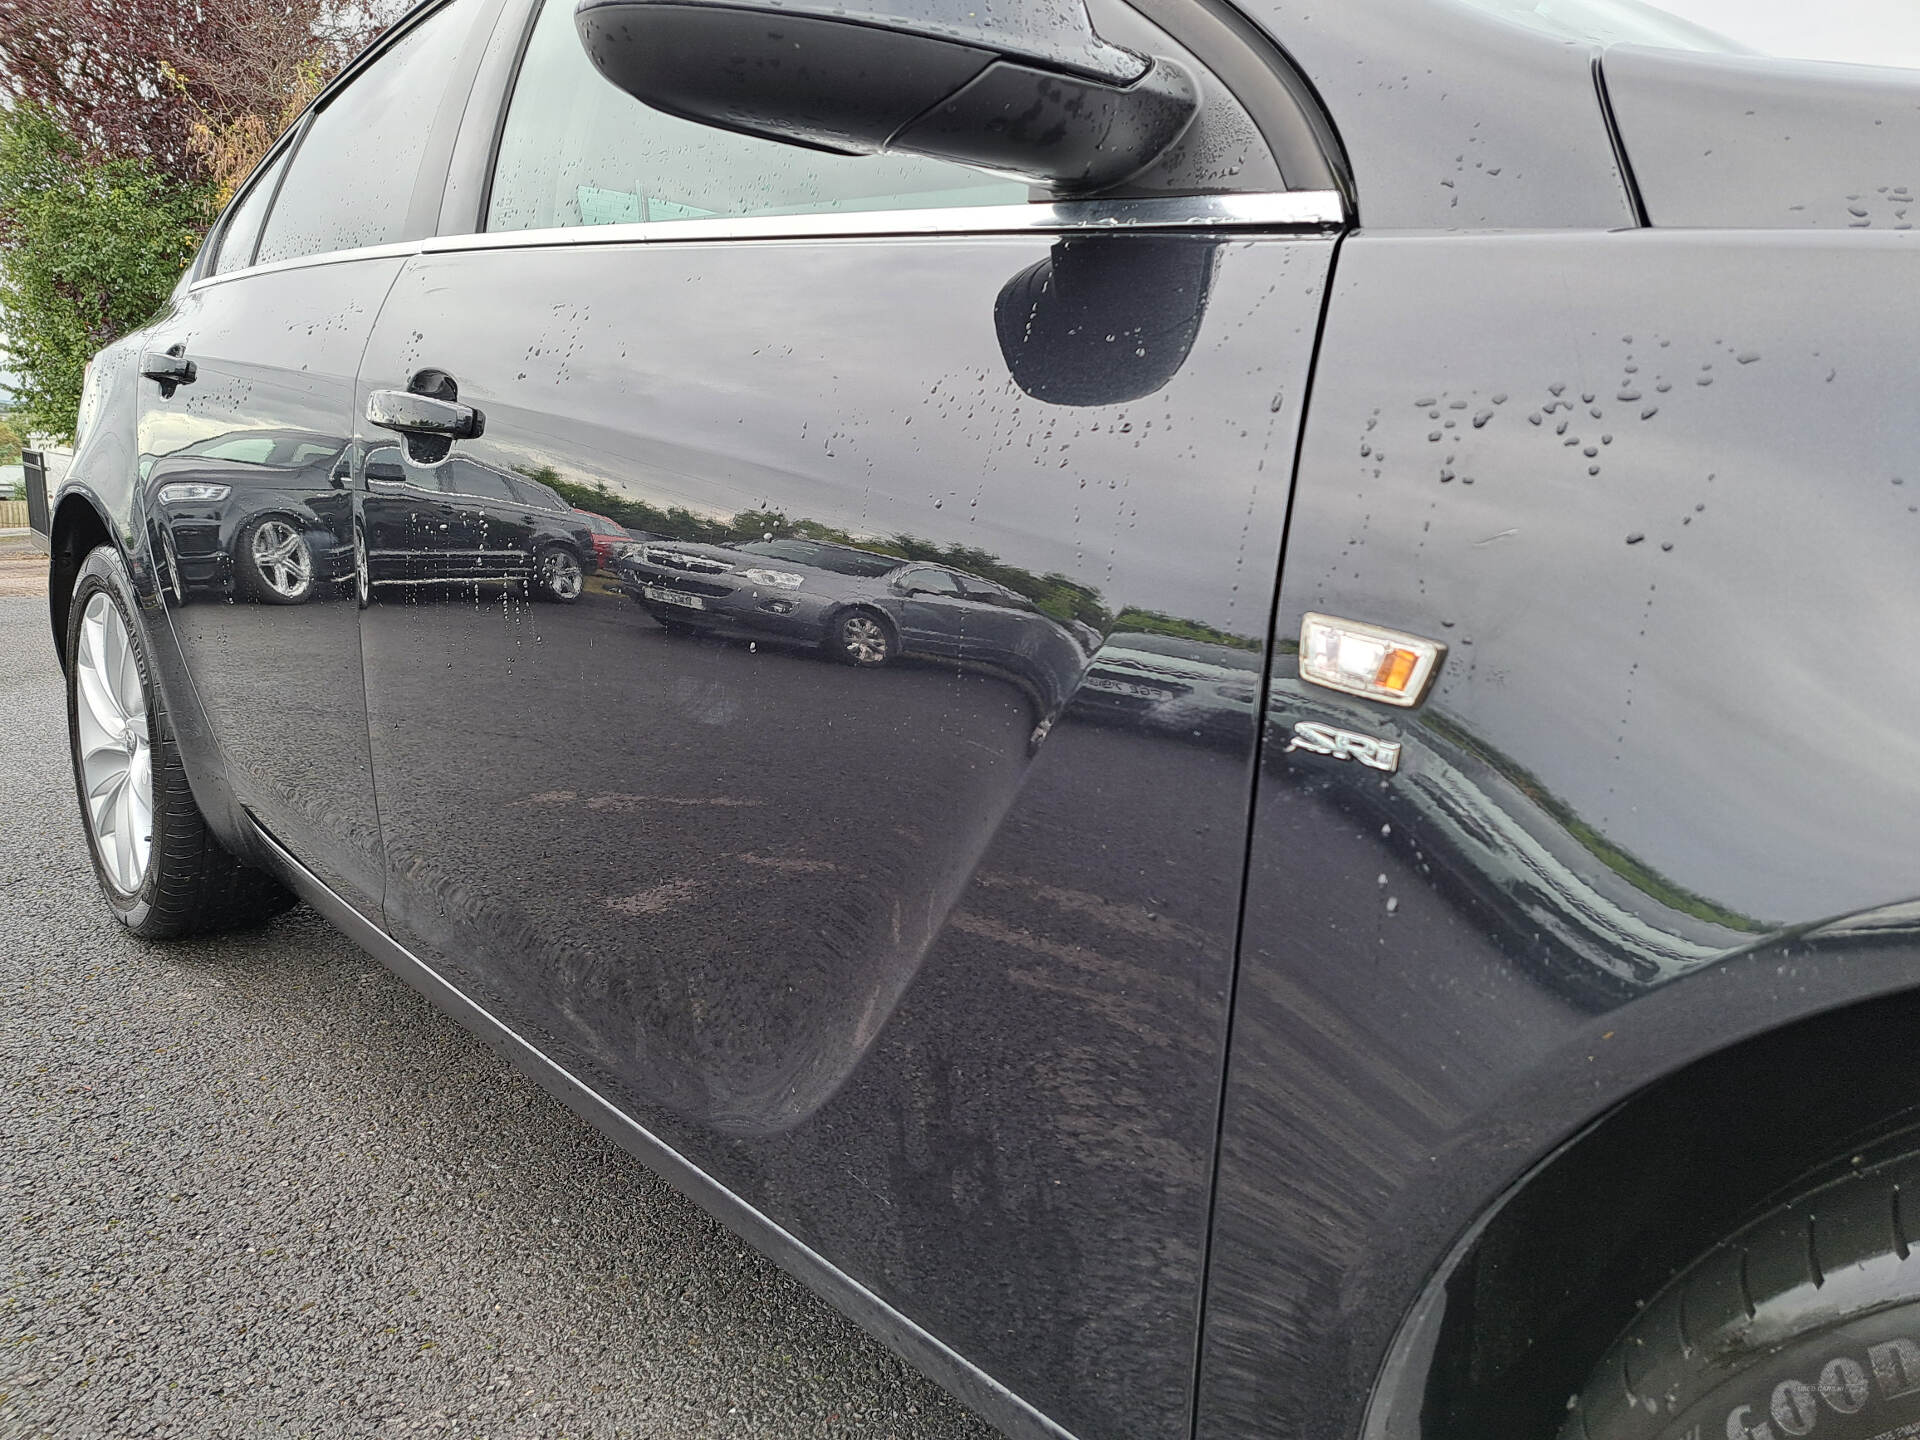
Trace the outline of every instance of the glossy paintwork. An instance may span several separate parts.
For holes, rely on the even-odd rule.
[[[1920,74],[1912,70],[1734,56],[1699,55],[1617,45],[1603,59],[1607,87],[1622,141],[1650,222],[1657,226],[1856,229],[1909,229],[1916,185],[1920,185]]]
[[[597,580],[574,608],[376,588],[361,631],[393,934],[757,1207],[1072,1430],[1093,1434],[1184,1434],[1255,714],[1246,704],[1205,726],[1084,725],[1067,703],[1109,631],[1171,621],[1258,649],[1271,599],[1292,441],[1331,242],[1182,240],[1213,263],[1171,263],[1166,284],[1118,297],[1081,343],[1147,345],[1136,324],[1180,297],[1190,345],[1148,393],[1117,365],[1113,405],[1081,386],[1076,407],[1037,401],[1014,383],[994,316],[1001,289],[1050,253],[1037,238],[529,249],[421,257],[407,265],[368,347],[362,392],[426,364],[456,372],[462,399],[485,410],[486,434],[454,449],[461,459],[647,504],[655,561],[626,572],[740,610],[721,639],[672,632],[616,586]],[[958,605],[796,565],[797,590],[743,576],[779,561],[698,540],[717,526],[740,536],[838,534],[919,554],[1025,592],[1033,609]],[[910,652],[878,670],[836,664],[760,599],[881,613]]]
[[[136,503],[153,551],[169,625],[219,747],[223,772],[242,804],[356,905],[378,908],[382,870],[367,746],[352,563],[355,493],[351,453],[353,381],[379,302],[401,267],[398,260],[368,260],[230,280],[189,292],[143,338],[146,352],[181,344],[198,377],[166,399],[152,381],[140,380]],[[253,520],[282,517],[303,535],[316,561],[315,586],[306,604],[262,605],[234,583],[235,558]],[[218,505],[161,503],[160,486],[180,482],[226,485],[232,494]]]
[[[1638,1089],[1694,1059],[1847,1001],[1913,986],[1914,680],[1880,641],[1912,631],[1914,255],[1899,235],[1598,234],[1633,222],[1585,47],[1514,31],[1453,0],[1249,6],[1307,73],[1344,141],[1366,231],[1344,242],[1310,408],[1305,385],[1331,240],[1170,237],[714,240],[392,255],[182,289],[169,316],[96,362],[97,407],[60,504],[96,511],[125,554],[196,796],[228,844],[289,875],[261,826],[321,878],[304,892],[377,951],[376,920],[443,973],[402,970],[463,1014],[451,980],[602,1093],[547,1080],[721,1212],[741,1199],[788,1228],[740,1227],[1020,1434],[1175,1435],[1477,1440],[1446,1406],[1447,1363],[1465,1334],[1508,1342],[1456,1289],[1474,1232],[1532,1167]],[[391,507],[392,568],[364,588],[338,562],[398,490],[364,400],[442,366],[488,424],[448,465],[546,474],[651,506],[649,529],[688,549],[812,520],[828,538],[887,541],[1031,595],[1036,643],[929,616],[925,654],[870,671],[831,663],[802,635],[673,635],[603,574],[570,606],[527,598],[528,545],[482,506]],[[523,4],[452,58],[406,233],[473,227]],[[1416,631],[1452,647],[1431,702],[1404,714],[1299,685],[1287,646],[1308,608]],[[284,505],[328,557],[326,588],[304,606],[246,604],[221,572],[246,519]],[[1403,741],[1395,776],[1284,749],[1300,719]],[[244,472],[225,437],[306,436],[337,461]],[[1290,536],[1256,808],[1253,751],[1281,534]],[[134,375],[140,353],[181,342],[198,371],[170,402]],[[219,507],[169,514],[152,492],[169,475],[234,485]],[[1608,62],[1631,149],[1634,73]],[[1294,432],[1308,417],[1294,517],[1285,517]],[[1566,234],[1440,234],[1497,225]]]
[[[1877,986],[1899,973],[1835,949],[1784,997],[1767,945],[1810,924],[1911,898],[1920,839],[1920,673],[1892,658],[1912,633],[1912,557],[1920,532],[1919,424],[1903,401],[1920,301],[1920,250],[1906,237],[1639,233],[1608,236],[1351,238],[1343,244],[1303,452],[1277,623],[1284,638],[1307,610],[1357,616],[1450,643],[1431,698],[1410,713],[1300,685],[1284,651],[1276,658],[1235,1017],[1200,1412],[1202,1436],[1353,1434],[1388,1338],[1437,1259],[1501,1191],[1596,1113],[1729,1038]],[[1283,746],[1302,718],[1402,741],[1406,756],[1394,777]],[[1396,1435],[1454,1436],[1401,1410]],[[1813,320],[1836,313],[1855,317],[1841,336]]]
[[[1464,0],[1252,0],[1241,7],[1299,66],[1321,99],[1350,161],[1360,222],[1372,229],[1610,227],[1635,223],[1590,74],[1597,48],[1509,25]]]

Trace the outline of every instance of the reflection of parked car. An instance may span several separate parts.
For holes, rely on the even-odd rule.
[[[1258,712],[1263,657],[1257,651],[1164,634],[1116,632],[1102,645],[1074,697],[1073,715],[1090,719],[1110,718],[1183,738],[1232,742]]]
[[[593,552],[594,568],[605,571],[613,571],[616,556],[622,548],[632,543],[632,537],[627,529],[608,517],[577,508],[573,512],[586,526],[590,533]]]
[[[526,581],[536,596],[570,604],[581,598],[588,559],[595,553],[594,538],[584,516],[539,482],[458,457],[433,465],[416,464],[399,446],[382,446],[370,453],[365,464],[368,485],[363,508],[368,585],[426,585],[486,581]]]
[[[1003,669],[1034,686],[1042,712],[1049,715],[1070,693],[1086,660],[1079,643],[1063,626],[1007,587],[960,571],[829,542],[784,537],[729,546],[660,542],[634,547],[617,564],[628,593],[668,628],[695,628],[818,645],[852,666],[879,667],[905,654],[963,659]]]
[[[352,578],[351,496],[336,473],[345,443],[300,432],[243,431],[224,434],[154,459],[146,474],[150,520],[158,534],[163,577],[181,602],[192,596],[246,599],[272,604],[303,604],[327,584]]]
[[[421,0],[276,142],[153,321],[96,356],[50,521],[49,616],[65,662],[75,795],[107,904],[133,934],[157,938],[262,917],[294,891],[701,1203],[1018,1437],[1160,1440],[1841,1440],[1920,1435],[1920,902],[1920,619],[1919,274],[1920,72],[1797,63],[1731,47],[1640,0]],[[353,515],[379,550],[380,604],[180,607],[162,584],[147,458],[190,482]],[[659,529],[763,544],[643,542],[620,582],[664,622],[833,648],[865,667],[916,651],[945,658],[873,673],[662,635],[629,606],[409,605],[421,585],[526,574],[577,594],[591,532],[527,474],[599,479]],[[1269,707],[1248,713],[1232,657],[1124,637],[1111,649],[955,569],[772,535],[884,535],[1079,614],[1260,644]],[[156,453],[209,435],[355,436],[344,472]],[[1029,726],[1015,685],[1132,720]],[[1217,724],[1220,744],[1137,740],[1148,724]]]

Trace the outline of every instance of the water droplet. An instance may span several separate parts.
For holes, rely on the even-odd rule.
[[[1393,897],[1389,896],[1386,901],[1385,906],[1387,913],[1391,915],[1397,911],[1399,903],[1397,897]]]
[[[1626,537],[1626,544],[1633,545],[1641,543],[1645,538],[1644,533],[1640,532],[1633,532]]]
[[[1738,363],[1745,365],[1757,362],[1761,357],[1758,351],[1747,350],[1739,353],[1736,357]]]
[[[1475,429],[1482,428],[1491,420],[1493,412],[1488,409],[1477,412],[1472,419],[1472,424]]]

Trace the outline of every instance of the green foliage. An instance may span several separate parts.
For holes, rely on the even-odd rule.
[[[185,187],[162,176],[141,159],[91,160],[45,111],[21,105],[0,112],[0,320],[19,379],[14,419],[30,431],[68,440],[73,435],[86,362],[102,345],[146,323],[160,309],[192,255],[211,216],[205,188]]]
[[[23,449],[23,437],[6,416],[0,416],[0,466],[20,462]]]
[[[1258,653],[1262,647],[1259,638],[1225,631],[1204,623],[1158,612],[1128,607],[1115,616],[1112,625],[1113,631],[1164,635]]]

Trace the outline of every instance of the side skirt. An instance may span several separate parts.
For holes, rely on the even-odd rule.
[[[895,1353],[1015,1440],[1076,1440],[1060,1426],[733,1193],[631,1117],[618,1109],[402,946],[324,884],[248,815],[256,857],[334,926],[451,1017],[487,1041],[563,1104],[656,1172],[725,1227],[773,1261]]]

